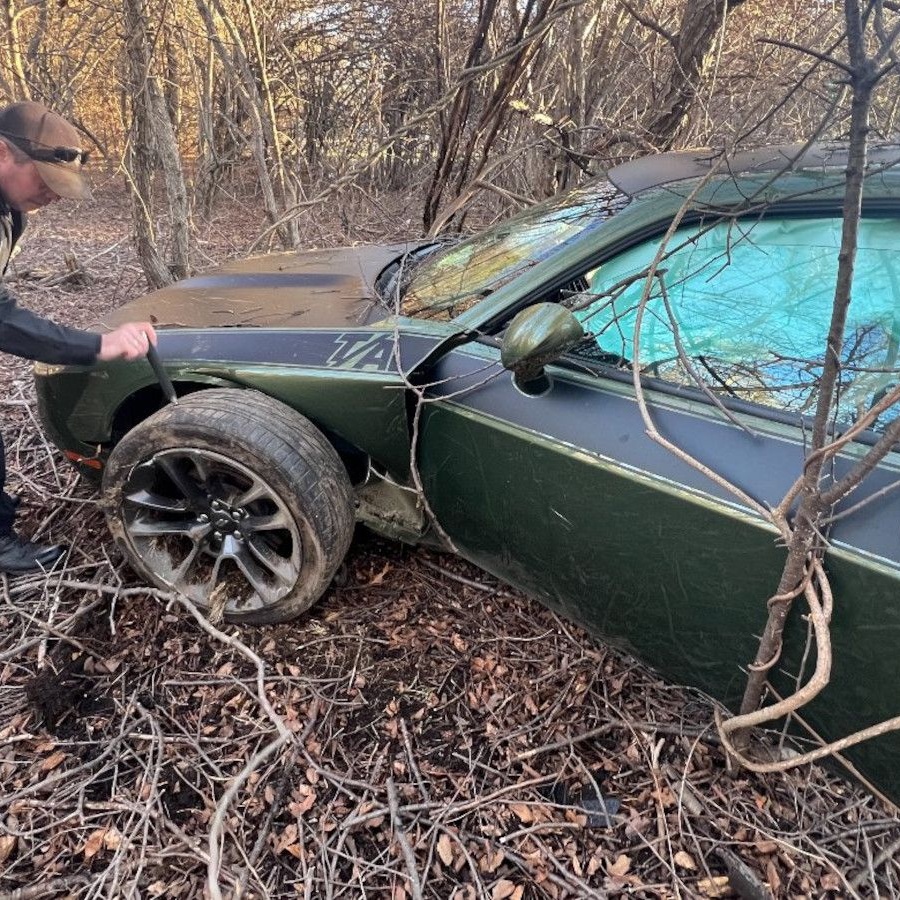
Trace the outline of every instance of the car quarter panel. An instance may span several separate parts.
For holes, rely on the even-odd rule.
[[[409,436],[402,371],[410,369],[451,333],[443,325],[426,325],[421,333],[400,333],[387,328],[317,330],[268,329],[160,330],[158,352],[175,385],[230,385],[260,390],[302,413],[322,429],[336,435],[366,453],[395,474],[403,478],[409,470]],[[44,420],[62,447],[91,447],[111,441],[116,412],[138,392],[157,385],[149,364],[115,362],[91,370],[70,368],[62,375],[36,376],[38,396]]]

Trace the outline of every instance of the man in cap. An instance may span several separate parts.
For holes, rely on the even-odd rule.
[[[61,198],[88,199],[91,192],[82,170],[88,154],[82,150],[79,132],[63,118],[36,102],[19,102],[0,109],[0,276],[5,272],[12,252],[25,226],[25,215]],[[22,308],[0,282],[0,350],[21,357],[53,364],[89,364],[119,358],[134,359],[145,355],[150,343],[156,344],[156,335],[150,323],[129,323],[102,335],[60,325]],[[2,440],[0,435],[0,572],[17,574],[49,568],[64,554],[65,548],[58,545],[40,545],[19,537],[13,527],[18,500],[5,493],[5,462]]]

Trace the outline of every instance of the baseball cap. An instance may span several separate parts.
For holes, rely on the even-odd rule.
[[[27,155],[34,163],[42,180],[58,196],[70,199],[89,199],[91,195],[90,187],[82,172],[82,166],[87,160],[88,153],[80,148],[81,139],[79,132],[62,117],[35,101],[13,103],[0,110],[0,136],[7,139]]]

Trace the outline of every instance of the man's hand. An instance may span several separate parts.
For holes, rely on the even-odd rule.
[[[157,338],[155,330],[149,322],[126,323],[101,337],[101,348],[97,358],[100,362],[123,358],[127,360],[132,360],[144,356],[151,344],[156,346]]]

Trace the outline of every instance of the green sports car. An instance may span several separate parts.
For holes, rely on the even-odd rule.
[[[159,352],[179,399],[168,404],[150,365],[116,363],[91,368],[35,366],[41,416],[48,434],[87,475],[102,478],[103,501],[112,532],[132,566],[147,580],[246,623],[274,622],[298,615],[321,596],[344,558],[357,521],[396,539],[445,546],[655,665],[667,676],[732,702],[739,694],[786,555],[772,526],[733,494],[646,435],[646,415],[662,434],[763,506],[777,503],[801,470],[834,294],[847,154],[818,145],[802,155],[781,147],[744,154],[715,169],[715,157],[686,151],[638,160],[465,240],[272,255],[243,260],[150,294],[110,314],[103,326],[149,318],[160,327]],[[836,737],[900,712],[897,647],[900,626],[900,454],[891,452],[832,519],[827,566],[837,599],[832,631],[835,658],[830,688],[807,709],[810,723]],[[890,168],[900,153],[883,147],[871,154],[834,428],[854,422],[900,382],[900,172]],[[887,790],[900,797],[897,736],[889,735],[855,749],[855,760]],[[801,665],[807,629],[796,612],[774,682],[788,688]],[[835,461],[830,477],[839,477],[898,415],[889,408]],[[651,282],[645,276],[677,216]]]

